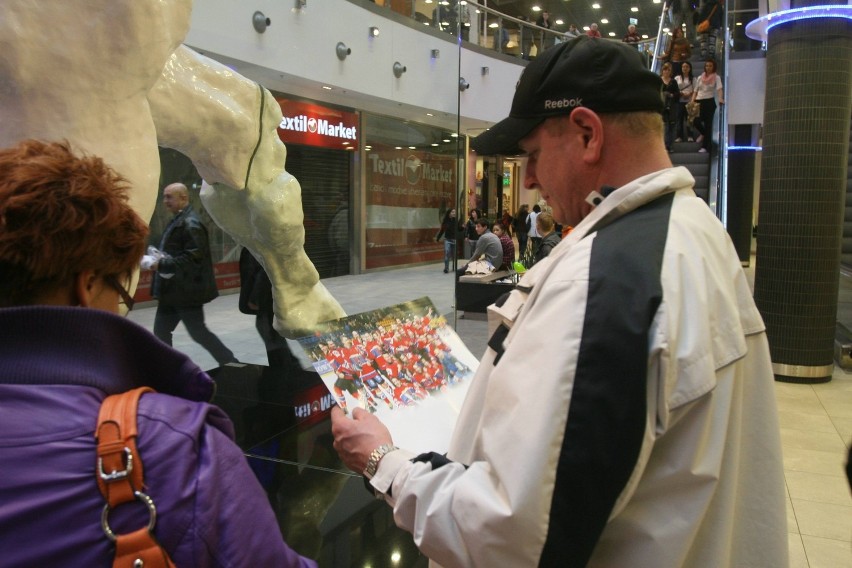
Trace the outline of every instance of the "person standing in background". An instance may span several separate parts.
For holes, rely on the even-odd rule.
[[[440,230],[436,237],[436,241],[440,242],[441,238],[444,237],[444,266],[443,273],[448,273],[451,265],[456,257],[456,248],[458,235],[462,234],[462,229],[457,218],[456,209],[449,209],[443,218]]]
[[[663,82],[664,109],[663,113],[664,131],[664,140],[667,151],[671,152],[673,143],[675,136],[676,117],[677,109],[679,103],[680,93],[677,82],[672,76],[672,64],[667,62],[663,64],[661,71],[661,78]]]
[[[270,367],[279,367],[293,360],[293,355],[285,338],[280,335],[274,328],[274,317],[272,287],[271,282],[263,267],[248,249],[244,247],[241,252],[239,260],[241,285],[240,289],[239,308],[242,313],[256,315],[255,326],[266,348],[268,363]]]
[[[464,254],[466,258],[470,258],[472,252],[475,248],[480,235],[476,230],[476,224],[480,216],[480,211],[476,208],[470,210],[469,217],[464,227],[464,233],[465,243]]]
[[[540,37],[538,56],[546,49],[552,46],[554,37],[553,35],[543,31],[539,31]],[[540,15],[536,22],[537,26],[550,30],[552,27],[552,23],[549,12],[545,10]]]
[[[593,38],[601,38],[602,36],[599,30],[598,29],[598,24],[596,23],[591,23],[590,28],[586,33],[588,37]]]
[[[680,67],[680,72],[675,78],[679,89],[680,95],[679,101],[677,106],[676,127],[676,135],[675,142],[680,142],[684,139],[690,142],[693,142],[692,130],[692,126],[689,121],[686,105],[691,101],[694,90],[694,79],[692,70],[692,66],[690,62],[683,62]]]
[[[710,152],[712,147],[713,123],[718,100],[718,104],[724,104],[724,95],[721,79],[716,72],[716,61],[711,59],[704,63],[704,72],[695,80],[695,89],[691,100],[698,101],[700,108],[699,116],[694,125],[700,134],[696,141],[702,143],[698,151],[702,153]]]
[[[235,356],[206,325],[204,319],[203,305],[218,297],[218,293],[211,258],[207,231],[190,204],[187,187],[181,183],[172,183],[164,189],[163,204],[174,216],[164,231],[159,248],[162,255],[151,267],[155,272],[152,293],[159,301],[154,323],[154,334],[167,345],[172,346],[174,331],[180,321],[184,323],[191,338],[207,350],[220,365],[237,362]]]
[[[539,204],[535,204],[533,207],[533,211],[528,215],[527,220],[528,234],[532,244],[533,251],[536,251],[541,242],[541,236],[538,231],[536,223],[536,219],[541,212],[541,208]]]
[[[528,243],[528,223],[529,209],[527,204],[522,204],[514,218],[514,226],[515,234],[518,240],[518,257],[523,259]]]
[[[641,40],[641,36],[637,32],[636,26],[632,24],[629,24],[627,34],[623,37],[622,42],[630,44],[636,44]]]
[[[544,212],[536,217],[536,223],[537,229],[542,238],[540,244],[535,251],[534,260],[534,264],[547,257],[553,249],[561,240],[561,230],[557,231],[554,219],[551,213]]]

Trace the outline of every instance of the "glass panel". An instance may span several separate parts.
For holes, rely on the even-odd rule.
[[[453,207],[458,183],[456,160],[456,139],[452,131],[375,115],[365,115],[364,120],[365,144],[365,208],[366,216],[365,239],[365,269],[370,269],[442,261],[444,246],[436,240],[444,214]]]

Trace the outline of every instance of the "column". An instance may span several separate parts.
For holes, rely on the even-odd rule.
[[[765,320],[776,380],[811,384],[830,381],[833,370],[833,349],[837,304],[839,260],[846,184],[852,88],[852,8],[844,6],[809,6],[762,17],[763,35],[758,37],[767,41],[767,74],[755,282],[755,300]]]

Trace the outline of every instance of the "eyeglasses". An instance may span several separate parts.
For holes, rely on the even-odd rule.
[[[132,310],[135,302],[125,287],[117,280],[115,276],[109,275],[103,277],[103,280],[116,291],[117,291],[121,298],[120,304],[124,304],[126,307],[128,312]]]

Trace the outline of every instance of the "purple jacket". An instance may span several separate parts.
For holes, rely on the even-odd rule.
[[[300,557],[284,543],[266,495],[235,443],[232,424],[220,409],[204,402],[214,394],[213,380],[184,355],[166,346],[143,328],[120,317],[94,309],[42,306],[0,309],[0,538],[1,564],[11,566],[111,566],[114,552],[99,523],[104,501],[95,484],[95,443],[93,435],[100,405],[105,396],[147,384],[159,392],[142,396],[138,413],[139,434],[138,447],[145,466],[146,490],[157,506],[156,536],[178,567],[237,566],[316,566],[313,561]],[[145,525],[149,519],[146,510],[125,504],[109,514],[113,531],[125,532]]]

